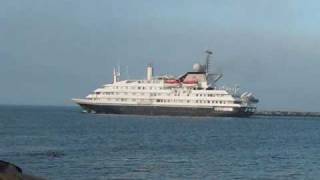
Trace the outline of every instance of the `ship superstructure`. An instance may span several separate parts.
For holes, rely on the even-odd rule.
[[[168,75],[160,76],[154,76],[152,64],[147,66],[147,75],[146,79],[140,80],[120,80],[120,72],[114,69],[113,74],[113,83],[104,85],[103,87],[97,89],[93,92],[83,99],[72,99],[78,104],[87,112],[96,113],[119,114],[154,115],[168,115],[191,116],[251,116],[256,110],[256,104],[258,101],[251,92],[240,93],[238,88],[221,88],[217,87],[216,83],[222,76],[222,74],[209,73],[209,66],[211,51],[206,51],[207,57],[205,64],[194,64],[193,71],[188,72],[181,76],[176,77]]]

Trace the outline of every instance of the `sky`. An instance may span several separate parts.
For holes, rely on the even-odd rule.
[[[46,0],[0,0],[0,104],[29,105],[72,105],[71,98],[85,96],[93,90],[112,81],[112,70],[114,66],[121,65],[124,78],[138,79],[145,78],[147,63],[153,63],[156,74],[168,74],[180,75],[191,69],[194,63],[204,62],[206,49],[213,50],[212,65],[216,71],[223,72],[224,76],[219,85],[231,86],[240,85],[241,90],[252,92],[260,99],[259,109],[276,110],[320,111],[320,33],[320,2],[315,0],[302,1],[294,0],[192,0],[163,0],[159,1],[151,0]]]

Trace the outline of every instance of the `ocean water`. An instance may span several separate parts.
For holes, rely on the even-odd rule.
[[[83,114],[79,107],[8,106],[0,106],[0,159],[12,162],[21,167],[24,171],[54,180],[137,179],[320,179],[320,118],[280,117],[222,118],[165,117]]]

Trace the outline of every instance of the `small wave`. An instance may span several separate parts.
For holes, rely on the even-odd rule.
[[[48,151],[32,152],[26,153],[26,155],[33,157],[43,157],[56,158],[60,158],[66,155],[65,154],[63,151],[49,150]]]
[[[162,162],[173,164],[182,164],[189,163],[189,161],[187,160],[166,160]]]
[[[278,156],[271,156],[272,159],[287,159],[289,158]]]

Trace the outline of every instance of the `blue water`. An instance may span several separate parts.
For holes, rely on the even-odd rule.
[[[320,118],[274,117],[231,118],[210,118],[127,116],[83,114],[79,108],[73,107],[0,106],[0,159],[12,162],[21,167],[24,171],[54,180],[120,179],[318,179],[320,175]]]

